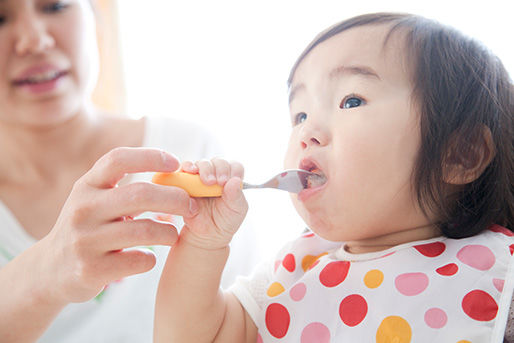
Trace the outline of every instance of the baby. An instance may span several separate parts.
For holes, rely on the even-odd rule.
[[[296,209],[311,230],[285,246],[274,261],[257,269],[250,278],[240,280],[224,293],[218,285],[229,251],[229,243],[246,215],[247,204],[240,187],[243,167],[220,159],[183,164],[184,172],[198,173],[205,184],[223,185],[223,196],[192,200],[195,215],[187,218],[177,243],[171,250],[161,278],[156,305],[155,342],[400,342],[502,342],[514,285],[512,252],[514,248],[513,225],[513,133],[514,91],[502,63],[478,43],[445,26],[415,15],[379,13],[351,18],[325,30],[305,49],[292,69],[289,80],[289,99],[292,128],[284,167],[305,169],[323,176],[309,182],[309,187],[291,198]]]

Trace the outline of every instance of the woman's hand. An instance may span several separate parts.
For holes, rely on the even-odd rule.
[[[187,218],[194,214],[190,209],[190,199],[186,193],[178,188],[162,186],[149,183],[136,183],[118,186],[118,182],[128,173],[155,171],[172,172],[178,168],[179,162],[175,157],[160,150],[139,148],[118,148],[111,151],[98,160],[91,170],[75,183],[54,227],[48,235],[40,241],[46,251],[40,262],[41,275],[37,276],[50,291],[50,296],[62,303],[87,301],[97,295],[105,285],[130,275],[148,271],[156,264],[155,256],[150,251],[126,248],[149,245],[171,245],[177,240],[177,231],[172,225],[156,222],[149,219],[131,220],[135,216],[146,211],[150,211],[177,214]]]
[[[199,248],[211,250],[223,248],[229,244],[233,236],[243,221],[248,209],[248,205],[242,191],[242,180],[244,172],[243,166],[236,162],[230,163],[224,160],[216,158],[209,161],[203,160],[195,163],[185,162],[182,166],[183,171],[191,173],[198,173],[203,183],[207,185],[219,184],[224,187],[222,196],[210,198],[192,198],[192,205],[197,211],[196,215],[184,218],[185,225],[182,230],[180,239]]]

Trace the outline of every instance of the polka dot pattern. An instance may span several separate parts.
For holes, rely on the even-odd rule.
[[[330,332],[328,328],[322,323],[315,322],[307,325],[303,330],[301,336],[300,343],[330,343]]]
[[[384,275],[382,271],[375,269],[367,272],[364,278],[364,284],[369,288],[373,289],[378,287],[382,284],[384,277]]]
[[[481,290],[473,290],[465,295],[462,301],[462,308],[465,313],[471,318],[478,321],[489,321],[495,318],[498,310],[498,306],[496,302],[493,297],[486,292]]]
[[[467,245],[460,250],[457,254],[457,258],[462,262],[467,265],[473,268],[480,270],[488,270],[493,266],[495,262],[495,258],[494,254],[488,247],[481,245]]]
[[[282,264],[286,270],[293,273],[296,267],[295,259],[293,254],[287,254],[282,261]]]
[[[439,308],[431,308],[425,312],[424,318],[425,322],[428,326],[432,328],[437,329],[444,327],[446,324],[448,319],[446,314],[445,311]]]
[[[415,249],[423,255],[427,257],[436,257],[442,254],[446,248],[445,244],[441,242],[435,242],[433,243],[418,245],[414,246]]]
[[[325,266],[321,272],[319,276],[320,281],[324,286],[329,287],[334,287],[338,285],[345,280],[349,270],[350,266],[350,262],[344,261],[338,261],[336,262],[332,262]]]
[[[290,315],[286,307],[280,304],[276,303],[272,303],[267,307],[265,317],[266,326],[269,332],[272,336],[276,338],[280,338],[284,337],[287,333],[289,327],[290,321]]]
[[[348,326],[352,327],[357,325],[363,321],[368,311],[368,306],[366,301],[361,295],[353,294],[346,297],[341,301],[339,309],[339,313],[340,317],[344,324]]]
[[[458,265],[454,263],[450,263],[448,264],[436,269],[436,272],[441,275],[446,276],[450,276],[455,275],[458,271]]]
[[[423,273],[405,273],[398,276],[395,280],[395,285],[397,290],[402,294],[408,296],[412,296],[417,295],[424,291],[428,287],[429,279],[427,275]]]
[[[381,322],[376,334],[376,343],[410,343],[412,336],[412,331],[411,327],[407,321],[403,318],[399,316],[388,316]]]
[[[299,283],[297,284],[291,288],[290,292],[290,296],[292,300],[297,301],[299,301],[303,299],[306,293],[306,291],[307,289],[305,284],[303,283]]]
[[[500,228],[493,228],[477,236],[456,240],[442,237],[440,241],[423,244],[417,244],[388,251],[386,255],[370,254],[368,259],[362,259],[360,254],[355,260],[348,261],[329,248],[330,244],[314,235],[303,236],[288,249],[283,251],[273,278],[266,289],[267,301],[263,306],[257,342],[270,342],[276,339],[302,343],[319,342],[323,343],[345,341],[355,342],[398,343],[408,343],[418,341],[420,337],[435,337],[432,341],[465,342],[488,341],[484,333],[490,332],[498,315],[500,298],[505,287],[506,266],[511,256],[509,247],[514,245],[514,237]],[[315,248],[309,247],[313,242],[323,242]],[[340,317],[333,317],[336,311]]]

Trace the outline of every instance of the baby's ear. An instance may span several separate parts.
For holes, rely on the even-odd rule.
[[[471,139],[459,138],[468,143],[467,146],[463,146],[463,142],[453,142],[448,149],[447,155],[443,163],[443,179],[445,183],[456,185],[462,185],[470,183],[477,180],[495,156],[495,149],[490,129],[486,125],[481,125],[477,130]]]

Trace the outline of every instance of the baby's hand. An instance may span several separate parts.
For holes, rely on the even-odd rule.
[[[241,187],[244,170],[243,166],[236,162],[230,162],[217,158],[210,160],[204,160],[194,163],[185,161],[180,168],[184,171],[193,174],[199,174],[201,181],[208,186],[217,184],[223,187],[222,197],[206,198],[194,198],[191,202],[195,215],[191,217],[184,217],[185,225],[181,232],[180,239],[199,248],[210,249],[217,249],[226,247],[241,224],[248,210],[248,206]]]

